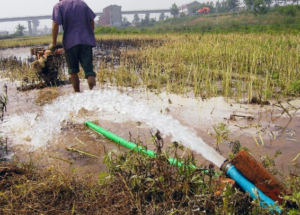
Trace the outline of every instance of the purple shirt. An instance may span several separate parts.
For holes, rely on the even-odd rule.
[[[56,4],[53,9],[52,20],[56,23],[63,26],[64,31],[63,40],[63,45],[65,50],[69,49],[76,45],[81,44],[95,46],[96,44],[94,33],[91,24],[91,22],[95,19],[96,15],[88,6],[83,0],[63,0]]]

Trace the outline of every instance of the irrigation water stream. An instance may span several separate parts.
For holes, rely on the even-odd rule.
[[[85,119],[83,119],[78,114],[80,110],[84,109],[92,113],[98,120],[103,112],[110,114],[119,113],[124,116],[129,117],[133,120],[145,122],[149,127],[158,129],[165,135],[171,135],[177,141],[196,152],[201,154],[208,160],[214,163],[218,166],[221,166],[225,159],[209,146],[199,137],[195,133],[190,131],[187,127],[181,125],[178,121],[173,119],[170,115],[164,115],[155,110],[149,108],[141,102],[137,102],[131,97],[122,94],[115,90],[96,90],[92,91],[86,91],[79,93],[62,96],[50,104],[44,106],[42,111],[39,115],[36,113],[27,113],[23,115],[13,115],[7,118],[1,127],[4,135],[6,136],[17,131],[23,131],[15,137],[13,142],[32,146],[33,150],[38,147],[42,147],[52,140],[53,135],[57,135],[61,133],[61,124],[70,120],[70,113],[74,113],[73,117],[75,123],[83,123]],[[27,130],[21,129],[26,127]]]
[[[129,139],[128,132],[134,133],[139,129],[139,135],[149,136],[148,128],[160,130],[162,134],[170,140],[179,142],[195,152],[201,154],[206,159],[219,166],[226,160],[211,147],[214,140],[206,133],[207,129],[213,134],[212,126],[220,122],[225,122],[229,129],[234,134],[232,138],[238,139],[246,145],[253,153],[256,158],[258,154],[264,156],[266,152],[272,155],[276,149],[282,150],[284,156],[290,160],[282,160],[281,164],[287,165],[298,153],[297,148],[298,142],[285,140],[285,143],[278,143],[274,140],[270,142],[270,131],[281,140],[286,139],[293,129],[278,129],[281,125],[271,121],[266,115],[281,116],[281,123],[287,121],[288,117],[280,115],[281,111],[274,109],[270,110],[254,105],[243,105],[226,101],[223,97],[213,98],[206,101],[189,97],[184,97],[163,93],[157,95],[140,89],[132,90],[128,89],[122,93],[112,86],[105,89],[96,88],[92,91],[85,90],[81,93],[72,93],[72,86],[65,86],[55,89],[34,90],[27,92],[19,92],[15,90],[17,83],[8,83],[9,95],[8,112],[0,126],[1,135],[8,138],[9,146],[14,148],[18,156],[22,157],[30,152],[47,152],[47,156],[55,153],[64,151],[66,147],[74,146],[75,136],[88,143],[94,140],[94,143],[83,149],[92,152],[97,152],[101,143],[97,138],[91,139],[85,138],[96,135],[90,133],[80,134],[88,129],[83,126],[84,121],[89,120],[94,122],[124,138]],[[246,128],[250,123],[260,123],[260,129],[269,129],[261,134],[265,142],[263,146],[256,146],[252,133],[258,138],[256,128]],[[228,120],[233,112],[242,115],[252,115],[255,119],[250,122],[246,119]],[[58,94],[57,98],[40,107],[38,100],[52,94]],[[221,143],[221,149],[228,152],[228,145]],[[198,136],[203,136],[206,140],[205,142]],[[59,157],[64,157],[65,153],[60,153]],[[246,126],[243,130],[237,125]],[[86,83],[81,84],[86,87]],[[199,160],[204,161],[198,156]],[[284,138],[280,138],[282,134]]]
[[[146,140],[150,139],[149,128],[154,132],[157,128],[164,135],[167,145],[172,141],[176,141],[202,155],[196,156],[199,164],[209,160],[219,168],[230,150],[228,144],[232,140],[238,140],[251,151],[255,158],[269,154],[271,158],[277,150],[281,150],[283,154],[276,159],[277,165],[287,171],[295,168],[291,163],[299,152],[299,133],[300,129],[298,124],[299,116],[297,108],[300,104],[298,98],[290,102],[293,116],[292,120],[280,108],[270,105],[262,107],[258,105],[251,105],[220,97],[204,100],[188,95],[183,96],[164,93],[151,92],[144,89],[119,89],[106,85],[104,89],[97,87],[92,91],[86,90],[88,84],[82,83],[83,92],[74,94],[70,85],[54,88],[19,92],[15,89],[20,83],[2,79],[0,85],[8,83],[8,110],[0,127],[2,137],[7,138],[9,147],[20,161],[30,159],[34,156],[39,159],[43,158],[43,165],[65,164],[64,168],[71,169],[64,162],[53,158],[61,158],[72,161],[71,168],[85,168],[85,172],[94,172],[100,169],[100,162],[94,158],[77,156],[70,152],[66,152],[65,148],[81,142],[80,149],[102,157],[105,151],[112,149],[126,150],[120,148],[106,139],[98,136],[83,125],[86,120],[92,121],[126,139],[141,139]],[[221,144],[220,148],[224,155],[222,156],[212,148],[215,139],[208,135],[207,131],[214,135],[213,126],[223,122],[230,131],[229,138],[226,144]],[[45,103],[40,101],[48,97],[58,97]],[[230,115],[245,116],[251,116],[250,119],[246,117],[235,117],[235,120],[230,119]],[[154,149],[148,142],[147,147]]]

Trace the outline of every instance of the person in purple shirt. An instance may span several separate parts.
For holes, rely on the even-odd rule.
[[[80,92],[80,83],[78,74],[79,72],[79,63],[80,63],[85,73],[85,76],[88,82],[89,88],[91,91],[96,84],[95,78],[96,74],[93,70],[93,58],[92,49],[96,44],[94,33],[94,20],[96,16],[95,14],[88,6],[83,0],[60,0],[54,7],[52,17],[53,22],[52,27],[52,43],[49,48],[52,49],[57,45],[57,38],[59,29],[59,25],[62,25],[64,30],[63,37],[63,45],[69,73],[71,77],[71,82],[75,92]]]

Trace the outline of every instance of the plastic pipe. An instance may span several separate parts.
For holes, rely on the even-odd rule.
[[[122,138],[102,128],[91,122],[87,121],[86,120],[85,124],[92,129],[110,139],[128,148],[129,149],[143,153],[149,156],[150,157],[156,157],[156,153],[150,150],[142,148],[141,146],[137,146],[137,145]],[[183,164],[183,163],[174,158],[168,158],[169,163],[176,166],[180,167],[185,164]],[[197,168],[193,165],[189,165],[190,168],[195,169]],[[208,170],[205,171],[208,172]]]
[[[260,204],[262,208],[273,207],[280,215],[281,211],[278,206],[275,206],[275,202],[263,193],[252,183],[246,178],[230,163],[225,161],[221,168],[229,177],[236,181],[242,189],[250,194],[251,198],[255,199],[260,198]],[[87,121],[86,120],[85,124],[92,129],[110,139],[132,150],[140,152],[145,154],[151,157],[156,157],[156,153],[150,150],[145,149],[114,134],[98,126],[91,122]],[[176,159],[172,158],[167,158],[171,165],[172,164],[180,167],[184,164]],[[190,165],[191,169],[196,169],[195,165]],[[208,169],[204,172],[208,173]]]
[[[269,207],[271,212],[273,212],[274,208],[280,215],[281,211],[280,208],[277,206],[275,206],[275,202],[258,189],[257,187],[241,174],[240,171],[235,168],[235,166],[230,163],[228,163],[225,168],[225,170],[224,170],[229,177],[236,181],[236,182],[244,191],[249,193],[251,197],[251,198],[255,199],[259,198],[260,200],[260,204],[262,208],[267,208]]]

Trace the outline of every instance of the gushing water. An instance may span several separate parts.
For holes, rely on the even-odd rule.
[[[41,114],[33,113],[26,113],[22,115],[15,115],[5,118],[4,123],[0,127],[3,135],[11,139],[14,144],[22,144],[31,146],[33,150],[42,147],[46,147],[53,138],[55,136],[61,132],[61,126],[69,120],[79,123],[83,123],[86,119],[79,117],[79,111],[83,108],[91,112],[101,120],[101,114],[106,113],[118,113],[129,117],[133,120],[145,122],[148,126],[159,130],[165,135],[170,135],[173,141],[181,142],[183,145],[200,154],[208,160],[220,167],[225,159],[209,146],[193,132],[186,127],[182,125],[170,115],[162,115],[159,111],[149,108],[141,102],[137,102],[132,97],[122,94],[116,90],[95,90],[91,91],[85,91],[82,93],[74,93],[70,95],[61,96],[51,104],[45,105]]]

